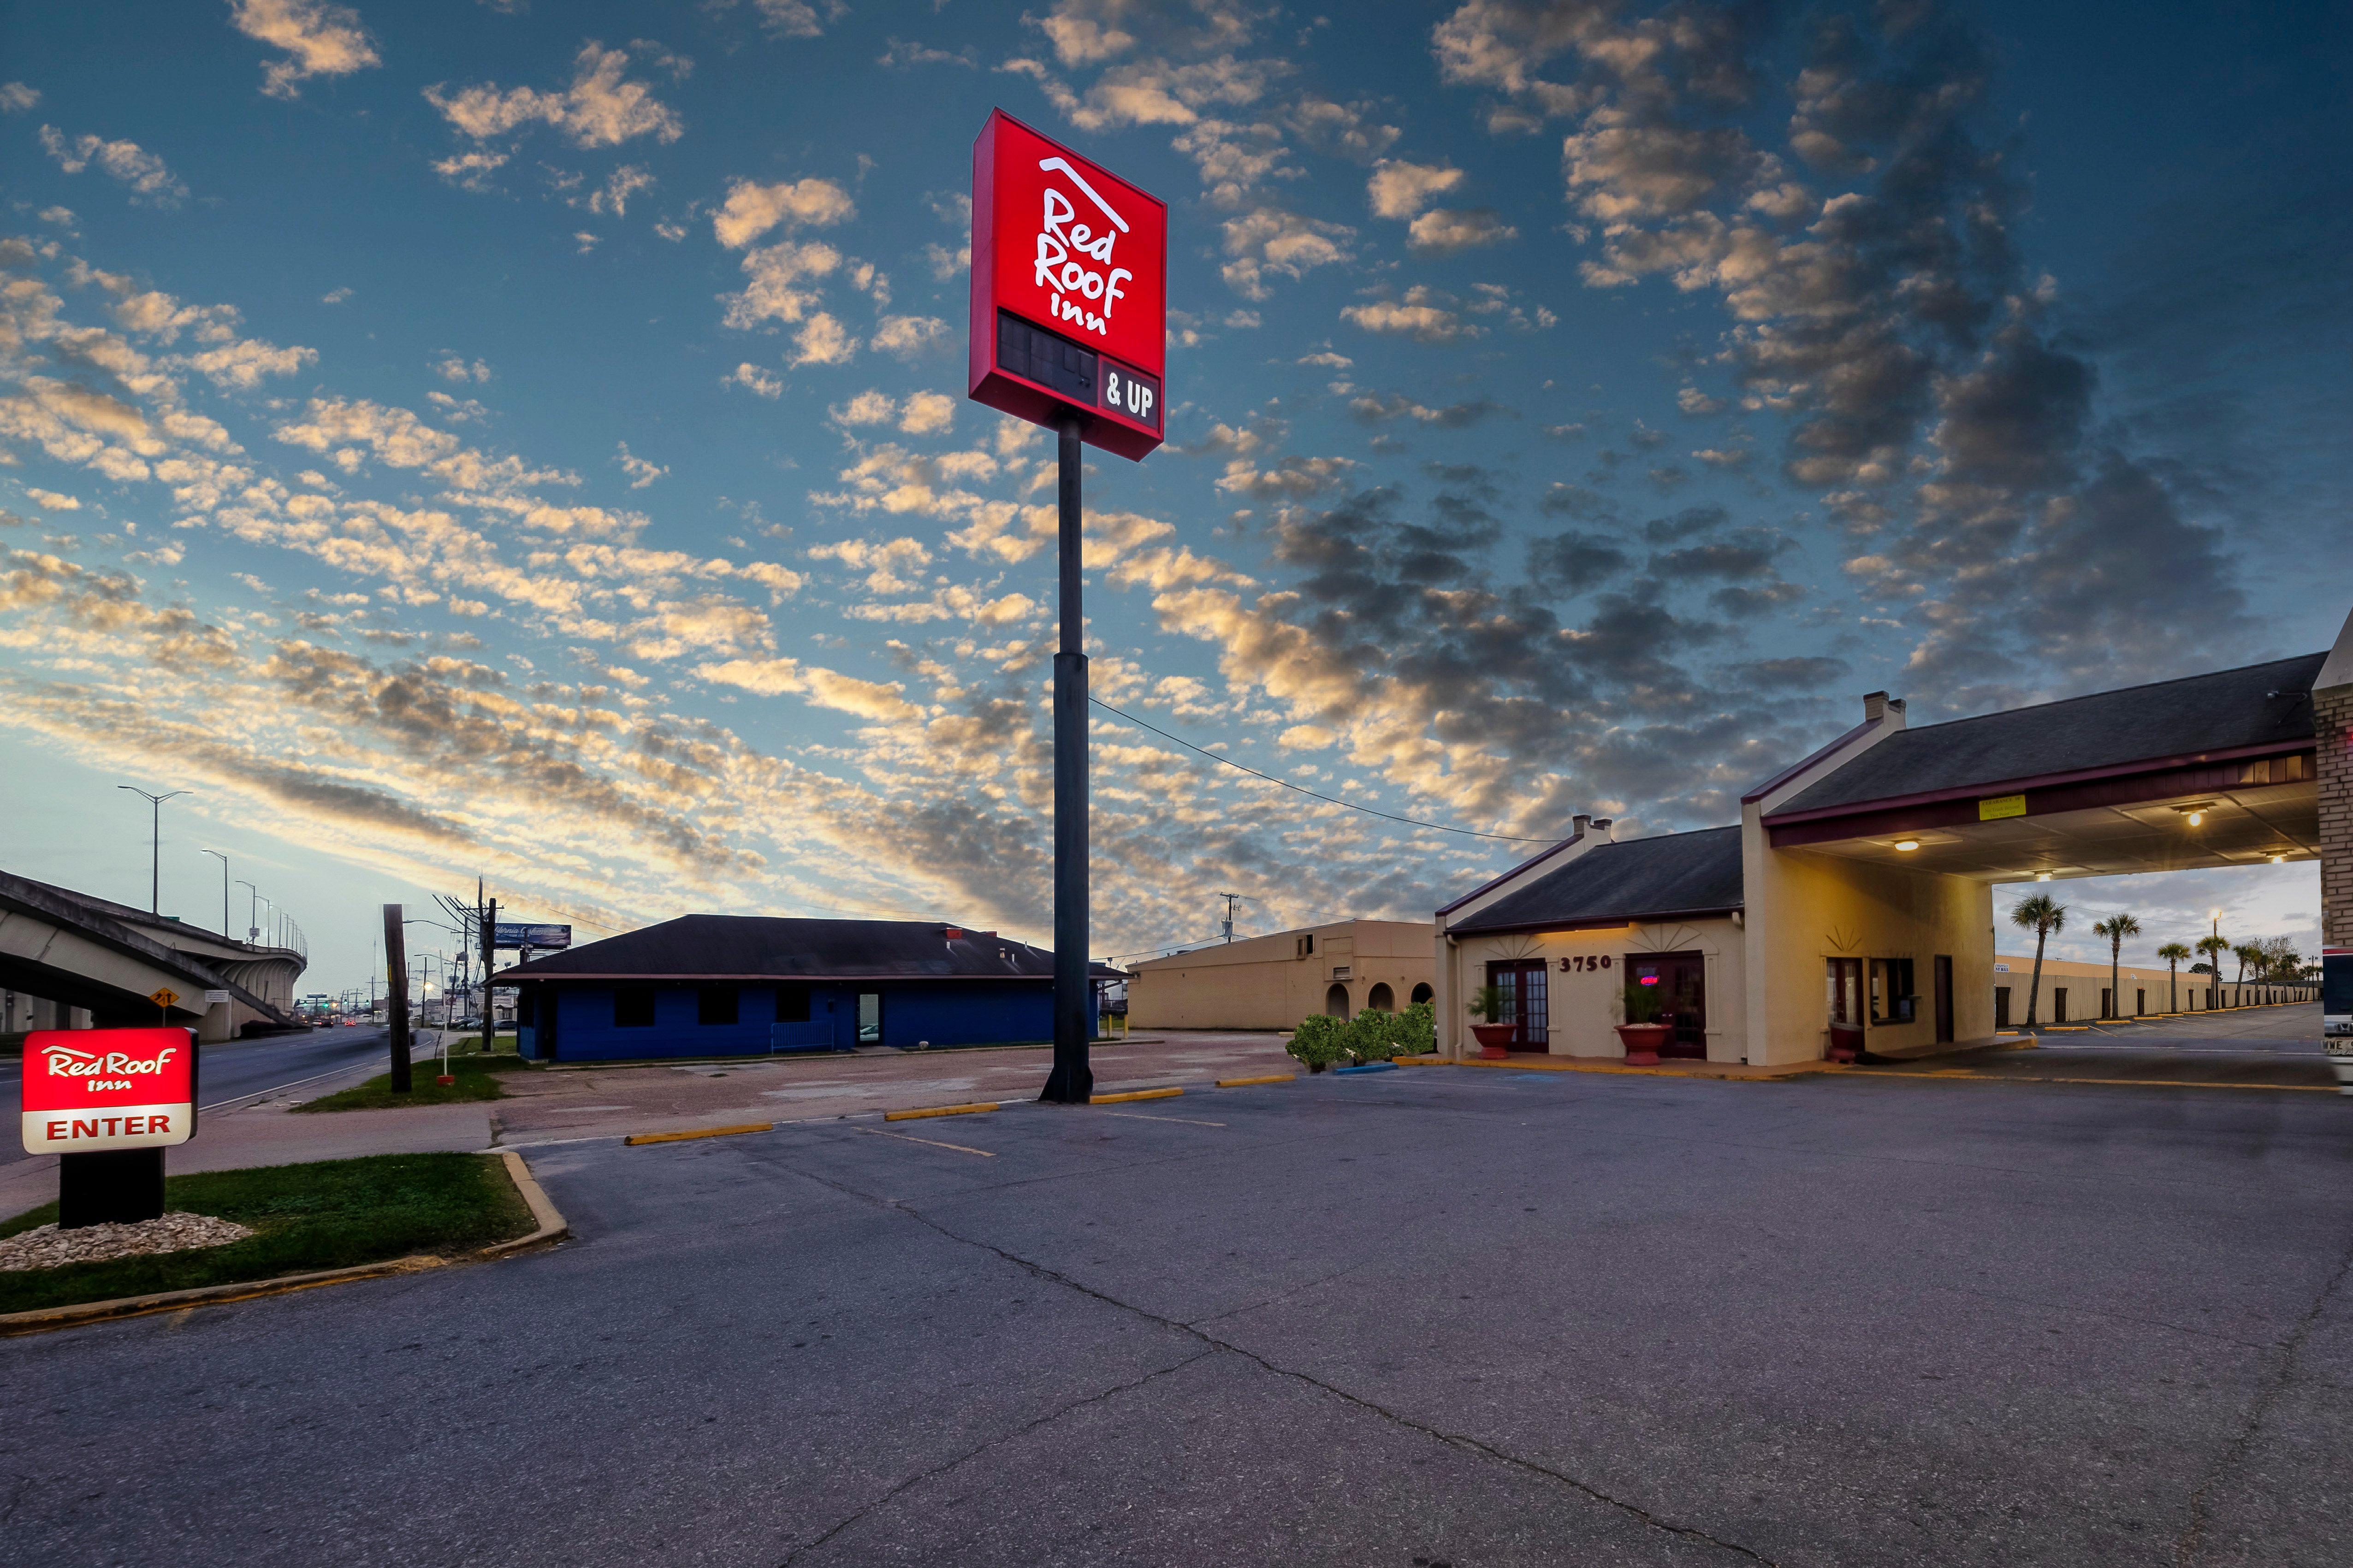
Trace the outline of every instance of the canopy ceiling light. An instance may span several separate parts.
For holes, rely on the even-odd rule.
[[[2212,809],[2214,802],[2207,801],[2177,806],[2173,809],[2179,815],[2185,817],[2189,826],[2194,827],[2200,826],[2205,815]]]
[[[1900,852],[1906,852],[1916,851],[1920,847],[1920,841],[1914,838],[1908,838],[1896,841],[1894,847]]]
[[[2046,871],[2036,874],[2035,880],[2039,882],[2049,882],[2052,879],[2052,873]]]

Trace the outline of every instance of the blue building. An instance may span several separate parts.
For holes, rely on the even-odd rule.
[[[521,963],[494,976],[493,984],[516,990],[519,1049],[527,1058],[582,1061],[852,1050],[861,1046],[906,1048],[1051,1041],[1053,954],[992,932],[930,922],[691,915]],[[1095,964],[1089,1015],[1090,1033],[1096,1027],[1101,984],[1117,973]]]

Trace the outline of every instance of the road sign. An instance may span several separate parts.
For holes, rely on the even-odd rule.
[[[171,1146],[188,1141],[195,1127],[196,1054],[194,1032],[179,1027],[33,1031],[26,1038],[22,1099],[22,1143],[29,1153],[71,1154]]]
[[[573,928],[567,924],[497,921],[495,925],[495,944],[500,949],[565,950],[571,946]]]
[[[1086,416],[1082,440],[1130,458],[1142,458],[1165,439],[1166,209],[1161,201],[998,110],[992,112],[974,148],[969,395],[987,405],[1050,428],[1063,408]]]
[[[212,989],[205,992],[204,998],[207,1007],[228,1003],[232,1000],[231,992],[226,989]]]
[[[149,999],[160,1007],[168,1007],[179,1001],[179,994],[167,987],[160,987],[149,995]]]

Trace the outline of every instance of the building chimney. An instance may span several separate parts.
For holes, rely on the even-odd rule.
[[[1612,818],[1598,817],[1591,820],[1591,827],[1595,834],[1604,842],[1611,842]]]
[[[1572,838],[1580,838],[1585,836],[1591,819],[1588,814],[1575,814],[1572,817]]]
[[[1865,723],[1878,723],[1884,718],[1890,703],[1887,691],[1882,690],[1866,694],[1863,699],[1864,720]]]

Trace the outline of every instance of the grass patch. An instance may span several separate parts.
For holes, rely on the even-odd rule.
[[[530,1210],[499,1158],[470,1153],[412,1153],[190,1174],[166,1179],[165,1208],[217,1216],[250,1226],[258,1235],[227,1246],[159,1256],[71,1264],[51,1268],[0,1272],[0,1313],[232,1283],[378,1261],[416,1253],[467,1250],[529,1233],[534,1227]],[[54,1203],[0,1224],[0,1237],[56,1221],[58,1206]]]
[[[440,1058],[420,1058],[412,1064],[410,1092],[397,1095],[391,1089],[389,1071],[362,1083],[292,1108],[302,1112],[374,1110],[498,1100],[505,1096],[497,1075],[523,1066],[519,1056],[449,1057],[448,1067],[455,1082],[448,1087],[438,1083]]]

